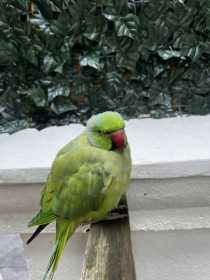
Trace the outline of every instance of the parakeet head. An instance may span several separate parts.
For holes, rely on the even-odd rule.
[[[108,112],[101,113],[93,116],[88,120],[87,125],[88,139],[91,144],[97,147],[108,150],[123,149],[123,148],[127,143],[127,139],[124,130],[125,125],[122,117],[119,113],[115,112],[107,111]]]

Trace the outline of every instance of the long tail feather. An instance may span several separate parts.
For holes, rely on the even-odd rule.
[[[56,241],[48,264],[47,269],[43,278],[43,280],[52,280],[55,272],[57,268],[59,260],[67,242],[70,237],[73,233],[76,227],[75,224],[70,222],[66,220],[60,220],[56,222]]]
[[[40,233],[48,224],[46,224],[38,226],[34,232],[31,236],[27,241],[26,243],[27,245],[31,243]]]
[[[55,213],[54,215],[51,211],[45,212],[41,211],[34,217],[33,217],[31,221],[30,221],[28,225],[29,227],[33,226],[40,225],[48,224],[55,220],[56,218]]]

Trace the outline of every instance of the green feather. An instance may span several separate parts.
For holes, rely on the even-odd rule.
[[[69,222],[68,220],[58,219],[56,223],[56,240],[53,249],[48,265],[47,269],[43,278],[43,280],[49,280],[53,279],[54,274],[58,265],[59,260],[68,240],[71,236],[75,230],[76,227],[74,223]]]
[[[87,123],[87,128],[91,130],[96,131],[105,132],[103,133],[111,132],[124,128],[125,125],[122,117],[119,113],[115,112],[108,111],[100,114],[96,115],[95,115],[90,118]]]
[[[56,219],[55,213],[54,215],[52,211],[46,212],[44,212],[40,211],[36,216],[32,218],[32,219],[29,223],[28,225],[29,227],[38,225],[42,225],[50,223]]]
[[[112,146],[112,142],[109,135],[110,133],[118,130],[124,128],[125,124],[123,119],[119,113],[115,112],[109,112],[109,111],[94,116],[89,119],[87,123],[87,135],[90,142],[90,143],[96,147],[101,148],[106,150],[110,150]]]

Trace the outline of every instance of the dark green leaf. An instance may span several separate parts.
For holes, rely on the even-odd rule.
[[[92,52],[88,54],[81,58],[80,63],[81,66],[88,66],[96,69],[97,70],[102,70],[103,66],[103,63],[100,62],[100,53],[98,52]]]
[[[57,114],[58,115],[68,112],[75,111],[77,110],[77,107],[73,104],[72,103],[69,98],[61,97],[57,97],[55,101],[51,104],[51,110]]]
[[[57,63],[54,58],[54,57],[50,55],[46,55],[43,60],[43,71],[46,73],[48,73],[52,71],[57,67]]]
[[[169,50],[160,50],[157,52],[160,57],[165,60],[172,59],[170,58],[174,58],[178,57],[176,58],[181,58],[181,55],[179,51]]]
[[[47,100],[46,95],[43,89],[39,87],[35,88],[35,87],[31,89],[27,91],[26,90],[26,94],[31,97],[31,98],[34,102],[37,107],[45,107],[47,104]]]
[[[55,98],[58,96],[69,96],[70,90],[68,86],[60,84],[56,85],[52,85],[54,86],[48,88],[48,101],[50,102]]]
[[[137,19],[135,15],[131,14],[128,14],[124,17],[120,17],[116,19],[115,20],[116,31],[118,36],[120,37],[123,36],[128,37],[132,39],[133,39],[136,37],[137,33]]]

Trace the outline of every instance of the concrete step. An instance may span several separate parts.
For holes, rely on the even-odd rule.
[[[198,230],[192,230],[156,231],[143,231],[133,232],[132,237],[133,250],[135,261],[137,277],[137,280],[188,280],[208,280],[210,276],[210,268],[209,264],[210,254],[210,229],[200,229]]]
[[[60,261],[58,269],[56,272],[55,279],[58,280],[76,280],[80,279],[80,275],[82,268],[83,261],[86,243],[86,235],[82,234],[75,234],[68,243],[64,251]],[[46,233],[47,234],[42,234],[29,245],[25,245],[24,251],[28,264],[30,275],[30,280],[38,280],[42,279],[47,266],[52,249],[53,246],[54,234]],[[30,236],[26,234],[22,234],[21,236],[23,240],[24,244],[29,237]],[[16,280],[15,278],[10,280]]]
[[[197,207],[191,208],[181,208],[161,209],[129,211],[131,231],[160,231],[179,230],[202,229],[210,229],[210,207]],[[33,232],[35,228],[28,228],[27,225],[34,213],[31,212],[27,213],[20,213],[0,214],[0,233],[10,233],[17,232],[23,234],[29,234]],[[46,228],[42,233],[53,234],[55,231],[55,224],[53,223]],[[77,231],[79,233],[85,233],[88,226],[80,226]]]

